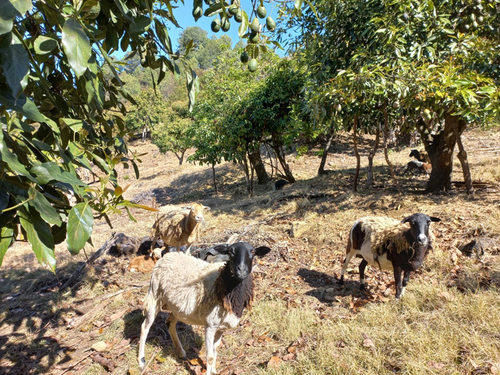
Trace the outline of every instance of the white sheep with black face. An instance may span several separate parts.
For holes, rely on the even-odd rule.
[[[177,252],[168,253],[158,261],[152,273],[150,284],[144,303],[144,311],[145,319],[142,325],[138,355],[139,365],[142,369],[145,364],[145,343],[149,330],[161,308],[168,310],[170,314],[167,320],[168,329],[178,355],[183,358],[187,355],[178,337],[176,330],[176,324],[178,320],[187,324],[204,326],[207,357],[207,375],[216,373],[217,348],[220,344],[223,332],[227,329],[237,326],[245,308],[251,308],[254,297],[254,285],[252,275],[253,260],[255,256],[261,257],[269,253],[270,248],[263,246],[256,248],[245,242],[239,242],[231,245],[221,245],[217,247],[218,252],[229,254],[229,260],[225,263],[209,263],[185,254]]]
[[[351,258],[356,255],[363,258],[359,266],[361,289],[365,289],[364,276],[365,267],[369,264],[382,270],[393,270],[396,284],[396,299],[400,298],[404,293],[411,271],[415,271],[422,265],[425,258],[432,246],[432,235],[430,231],[430,223],[442,221],[438,218],[420,213],[416,213],[405,218],[401,221],[391,218],[370,216],[359,219],[355,222],[349,233],[349,238],[345,258],[340,277],[340,283],[344,284],[344,274]],[[400,278],[404,271],[404,279]]]

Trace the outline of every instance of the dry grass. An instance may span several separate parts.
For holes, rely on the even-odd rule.
[[[177,158],[162,156],[147,143],[138,142],[132,147],[142,155],[141,178],[137,181],[130,170],[121,171],[122,185],[130,185],[125,197],[146,204],[153,203],[183,205],[196,201],[211,207],[200,241],[206,245],[226,241],[233,233],[255,245],[268,245],[274,250],[255,267],[257,294],[255,308],[246,314],[239,327],[226,333],[219,354],[218,370],[225,374],[500,374],[500,244],[500,194],[500,133],[472,131],[465,138],[474,180],[489,184],[477,189],[475,197],[467,197],[461,189],[445,195],[424,195],[425,177],[400,178],[405,194],[398,196],[381,153],[375,159],[375,188],[365,189],[366,170],[362,169],[359,193],[351,192],[355,161],[347,135],[339,135],[327,162],[331,174],[315,177],[319,160],[314,149],[301,159],[289,154],[289,160],[298,181],[280,191],[272,191],[272,184],[257,186],[253,197],[246,197],[243,176],[237,166],[227,163],[216,168],[219,194],[214,194],[210,167],[194,165],[177,166]],[[125,273],[128,260],[108,258],[91,268],[76,287],[59,293],[58,288],[86,257],[84,251],[72,258],[63,246],[57,247],[58,269],[56,276],[40,268],[29,247],[21,242],[7,252],[0,274],[0,373],[103,374],[108,372],[90,356],[92,344],[102,341],[108,346],[103,355],[115,363],[113,374],[138,374],[136,348],[142,320],[141,301],[146,292],[149,275]],[[437,244],[420,271],[414,274],[402,301],[395,301],[392,275],[371,268],[367,270],[369,291],[359,291],[356,261],[352,262],[344,288],[336,283],[345,249],[347,232],[356,218],[370,214],[391,216],[398,219],[417,211],[440,217],[444,221],[433,224]],[[146,350],[147,359],[155,356],[146,373],[196,374],[200,372],[199,358],[205,359],[203,328],[179,325],[179,335],[188,352],[188,361],[179,361],[174,354],[164,321],[167,314],[161,313],[151,330]],[[116,231],[138,237],[148,235],[155,216],[143,211],[134,211],[135,223],[125,215],[112,218],[113,230],[102,222],[96,223],[93,239],[96,248],[86,248],[88,256]],[[483,239],[486,253],[481,259],[465,258],[458,249],[473,238]],[[408,160],[409,149],[391,152],[390,158],[400,171]],[[367,137],[362,142],[362,167],[365,167],[371,138]],[[303,233],[294,239],[288,235],[291,226],[299,222]],[[455,162],[453,180],[461,181],[460,165]]]

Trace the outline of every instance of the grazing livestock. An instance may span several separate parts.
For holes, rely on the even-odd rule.
[[[153,238],[153,242],[152,246],[154,246],[156,238],[160,238],[164,242],[165,246],[169,246],[176,247],[178,252],[182,246],[187,244],[186,253],[190,255],[190,248],[199,235],[199,232],[201,224],[204,220],[204,211],[210,210],[210,207],[204,206],[201,204],[195,203],[189,207],[189,213],[186,213],[178,211],[172,211],[160,214],[153,226],[151,236]]]
[[[421,152],[416,149],[412,149],[409,155],[410,157],[414,157],[418,160],[417,161],[428,163],[431,164],[431,161],[429,155],[425,152]]]
[[[431,222],[440,222],[440,218],[432,217],[418,212],[405,218],[401,221],[386,217],[365,217],[356,221],[350,231],[345,258],[340,277],[340,283],[343,284],[345,271],[350,260],[355,254],[363,258],[359,266],[361,289],[365,289],[364,278],[365,265],[369,264],[382,270],[393,270],[396,287],[396,298],[400,298],[404,294],[405,288],[409,280],[410,272],[418,269],[422,264],[428,252],[432,247],[432,237],[429,226]],[[405,273],[402,281],[401,272]]]
[[[427,175],[431,173],[432,169],[432,168],[431,164],[423,162],[417,161],[411,161],[407,163],[406,168],[403,172],[402,175],[406,175],[406,173],[411,172],[415,175],[415,173],[419,175],[423,173],[427,174]]]
[[[281,179],[275,182],[275,190],[281,190],[285,185],[289,183],[288,181]]]
[[[186,353],[178,337],[176,330],[176,324],[178,320],[190,325],[200,325],[205,327],[205,339],[207,358],[207,375],[217,372],[216,368],[217,348],[220,344],[223,332],[229,328],[234,328],[239,322],[245,308],[251,308],[254,297],[254,286],[252,274],[251,275],[254,256],[262,257],[271,251],[268,247],[262,246],[255,249],[249,244],[245,242],[239,242],[231,245],[222,245],[218,247],[218,251],[226,252],[230,258],[226,263],[209,263],[185,254],[177,252],[168,253],[158,261],[152,273],[149,289],[144,301],[144,311],[145,319],[141,327],[141,332],[138,355],[139,365],[142,369],[145,364],[145,344],[148,333],[158,312],[163,307],[170,312],[167,322],[169,332],[178,355],[184,359]]]

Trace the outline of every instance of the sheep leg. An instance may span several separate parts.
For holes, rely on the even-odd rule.
[[[150,329],[156,317],[157,313],[155,304],[151,304],[146,307],[145,314],[145,318],[143,323],[141,327],[141,331],[138,358],[139,366],[142,370],[146,364],[145,357],[145,343]]]
[[[214,353],[213,368],[213,373],[217,374],[216,366],[217,354],[217,348],[220,346],[223,333],[223,330],[219,330],[215,333],[214,340]]]
[[[207,375],[211,375],[212,373],[216,373],[216,369],[215,360],[216,358],[214,340],[215,342],[215,337],[217,333],[217,329],[212,327],[207,326],[205,330],[205,339],[207,358]]]
[[[364,277],[364,275],[365,269],[368,264],[368,262],[363,258],[359,266],[360,282],[360,290],[365,290],[366,288]]]
[[[404,272],[403,283],[402,281],[401,298],[404,295],[406,286],[407,286],[409,279],[410,275],[410,271],[406,270]]]
[[[351,246],[351,240],[349,237],[346,254],[346,259],[345,257],[344,261],[340,276],[339,284],[342,285],[344,284],[344,276],[345,272],[347,269],[348,264],[353,256],[355,255],[355,251]]]
[[[403,290],[401,274],[402,274],[402,268],[400,267],[394,267],[394,274],[396,290],[396,299],[398,299],[402,296]],[[405,276],[406,278],[406,274],[405,272]]]
[[[167,319],[166,323],[167,323],[169,333],[172,339],[176,352],[179,358],[184,359],[186,358],[186,353],[181,343],[176,330],[176,325],[178,320],[175,316],[175,315],[171,313]]]
[[[191,244],[188,244],[186,250],[185,249],[185,254],[190,255],[191,255],[191,250],[190,252],[191,246]]]

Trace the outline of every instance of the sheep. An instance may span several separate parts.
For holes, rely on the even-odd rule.
[[[409,155],[409,157],[415,157],[418,161],[427,163],[431,164],[431,161],[429,155],[425,152],[421,152],[416,149],[412,149]]]
[[[274,185],[275,189],[273,190],[280,190],[286,185],[289,183],[288,181],[281,179],[275,182],[275,187]]]
[[[153,239],[152,248],[155,244],[155,240],[159,238],[164,242],[165,246],[169,246],[176,247],[179,252],[182,245],[187,245],[186,253],[190,255],[190,249],[199,234],[200,226],[204,219],[203,215],[204,211],[210,210],[210,207],[204,206],[201,204],[195,203],[189,207],[189,213],[187,214],[177,211],[172,211],[165,213],[159,215],[154,224],[152,229],[151,236]]]
[[[407,163],[406,168],[403,172],[402,175],[407,175],[405,174],[411,171],[414,175],[416,171],[417,174],[425,173],[427,175],[431,174],[432,168],[431,164],[425,162],[415,161],[411,161]]]
[[[108,253],[114,256],[119,256],[123,255],[127,256],[135,254],[142,255],[149,255],[152,247],[153,242],[149,236],[144,237],[139,240],[138,238],[125,235],[124,233],[117,233],[115,237],[113,245],[109,248]],[[159,247],[163,246],[163,242],[161,239],[157,239],[154,246]]]
[[[152,273],[150,284],[144,303],[144,311],[145,319],[142,325],[138,353],[139,367],[144,369],[145,361],[145,344],[147,336],[157,314],[162,307],[170,311],[167,321],[168,329],[178,355],[182,358],[186,358],[186,353],[178,337],[176,330],[176,324],[178,320],[190,325],[200,325],[205,327],[205,339],[207,358],[207,375],[217,373],[216,368],[217,348],[220,344],[223,332],[228,328],[234,328],[239,322],[245,308],[251,308],[254,297],[254,286],[252,274],[252,264],[255,256],[262,257],[271,251],[269,247],[262,246],[255,249],[249,243],[239,242],[231,245],[221,245],[217,247],[217,251],[227,253],[231,258],[225,263],[209,263],[185,254],[177,252],[168,253],[158,261]]]
[[[158,259],[155,255],[151,256],[145,255],[141,255],[136,257],[128,264],[127,270],[130,272],[140,272],[144,273],[151,272],[153,269]]]
[[[401,222],[392,218],[371,216],[362,218],[356,221],[350,230],[345,258],[340,277],[340,284],[344,284],[344,274],[351,258],[355,255],[363,257],[359,267],[361,290],[365,289],[364,278],[364,272],[367,264],[378,267],[382,270],[393,270],[396,287],[396,300],[404,294],[405,288],[409,280],[410,272],[418,269],[422,264],[428,252],[432,247],[432,236],[429,228],[430,222],[440,222],[440,218],[432,217],[419,212],[405,218]],[[401,281],[401,275],[404,270],[404,277]]]

